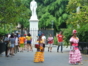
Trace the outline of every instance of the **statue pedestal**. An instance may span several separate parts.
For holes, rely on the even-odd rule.
[[[36,19],[33,19],[35,20],[31,19],[29,20],[30,24],[30,28],[29,26],[30,30],[30,33],[32,37],[32,44],[33,46],[36,42],[38,34],[38,21],[40,20]]]

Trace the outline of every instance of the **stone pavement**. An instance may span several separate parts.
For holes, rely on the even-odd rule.
[[[54,45],[53,50],[52,52],[48,52],[47,50],[47,46],[45,49],[45,61],[42,63],[34,63],[33,61],[34,55],[36,51],[35,47],[34,49],[33,47],[33,52],[29,51],[31,52],[23,51],[25,52],[19,52],[16,54],[15,55],[15,56],[10,57],[6,57],[5,58],[4,53],[0,56],[0,66],[88,66],[88,55],[82,55],[83,57],[83,65],[70,65],[68,62],[69,52],[70,48],[68,47],[69,48],[64,47],[64,51],[62,54],[61,52],[57,53],[56,50],[56,45],[55,47]]]

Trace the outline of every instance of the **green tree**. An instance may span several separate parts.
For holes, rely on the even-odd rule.
[[[39,23],[40,28],[44,28],[45,27],[45,28],[50,28],[51,23],[50,22],[53,20],[54,21],[54,29],[55,29],[55,31],[58,31],[60,28],[59,29],[58,28],[63,22],[66,22],[68,15],[65,10],[66,9],[66,6],[68,2],[68,0],[44,0],[43,1],[41,0],[41,1],[36,0],[38,1],[38,4],[39,6],[37,11],[38,11],[38,16],[40,21]],[[45,19],[44,17],[46,17]],[[45,25],[45,24],[47,24]],[[43,25],[42,25],[43,24]],[[46,26],[47,25],[47,26]]]
[[[88,7],[87,9],[88,5],[86,5],[86,2],[88,2],[88,1],[84,0],[86,1],[81,0],[69,0],[69,2],[67,6],[67,10],[70,14],[68,20],[67,19],[67,24],[69,24],[75,27],[77,27],[77,24],[81,27],[86,24],[88,23],[88,18],[87,20],[88,16],[87,17],[88,13]],[[76,9],[79,5],[81,8],[79,13],[77,15],[76,10]],[[82,3],[83,2],[85,3]]]
[[[22,26],[25,26],[22,28],[26,27],[24,28],[28,28],[29,22],[28,24],[28,20],[30,16],[29,15],[30,11],[28,7],[28,2],[30,1],[26,0],[25,1],[23,0],[0,0],[0,21],[2,25],[3,23],[2,27],[4,27],[4,24],[8,25],[7,24],[11,25],[11,23],[15,25],[12,25],[14,28],[17,24],[18,23],[20,22]],[[10,30],[7,28],[6,28],[6,29]],[[24,23],[25,23],[25,24],[24,25]]]
[[[79,32],[77,32],[78,34],[78,36],[80,40],[80,42],[88,42],[87,38],[88,38],[87,36],[88,32],[88,27],[87,29],[88,23],[88,18],[87,20],[88,16],[87,17],[88,13],[88,7],[87,9],[88,5],[88,0],[69,0],[68,4],[66,8],[68,13],[69,13],[69,18],[68,16],[67,22],[68,28],[64,30],[64,35],[66,36],[65,41],[68,42],[69,38],[70,37],[71,37],[72,30],[75,29]],[[76,8],[79,7],[80,7],[80,12],[78,13],[76,13]],[[78,26],[79,24],[79,28]],[[67,35],[67,33],[68,33],[68,34]]]

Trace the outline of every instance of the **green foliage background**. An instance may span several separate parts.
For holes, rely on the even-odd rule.
[[[79,38],[81,43],[82,42],[88,42],[87,38],[88,40],[88,35],[87,37],[88,33],[88,27],[87,29],[88,23],[88,7],[87,9],[88,5],[88,0],[69,0],[68,4],[66,8],[66,10],[69,14],[67,21],[66,21],[68,28],[64,30],[64,36],[65,34],[66,38],[65,39],[67,43],[68,38],[69,40],[72,35],[69,35],[72,34],[72,30],[75,29],[77,30],[77,35]],[[78,13],[76,12],[76,8],[79,7],[80,7],[80,12]],[[65,33],[66,31],[68,34]]]
[[[52,20],[54,23],[54,27],[55,31],[56,31],[60,30],[58,29],[58,25],[59,27],[61,23],[66,22],[67,17],[68,15],[65,10],[67,3],[68,0],[36,0],[38,4],[37,12],[39,21],[39,27],[40,29],[44,29],[44,28],[46,29],[51,28],[51,24]],[[19,23],[22,25],[21,28],[21,29],[26,28],[28,28],[29,25],[28,22],[29,24],[28,20],[30,19],[31,13],[30,8],[30,4],[31,0],[0,0],[0,24],[9,24],[10,26],[10,23],[14,24],[14,29],[18,22]],[[3,25],[2,27],[4,27]]]
[[[52,20],[54,23],[54,25],[53,25],[55,33],[60,31],[61,29],[63,32],[64,37],[65,35],[65,39],[64,39],[67,44],[69,44],[69,40],[72,35],[72,30],[75,29],[78,31],[78,36],[80,39],[80,41],[84,41],[84,42],[86,41],[87,43],[88,36],[87,38],[88,31],[88,27],[87,29],[88,23],[88,0],[36,0],[38,4],[37,12],[39,21],[39,29],[50,29],[52,25]],[[21,30],[25,29],[23,28],[28,29],[29,27],[29,21],[28,21],[30,18],[31,14],[30,7],[30,2],[33,0],[0,0],[0,34],[10,33],[15,30],[17,30],[16,27],[19,22],[21,25]],[[64,28],[64,29],[59,27],[62,23],[66,23],[67,27],[68,28]],[[80,11],[77,15],[76,10],[76,9],[78,6],[81,7]],[[55,39],[55,44],[57,44],[56,40],[57,40],[55,37],[54,41]],[[77,26],[78,24],[79,26],[79,27]]]

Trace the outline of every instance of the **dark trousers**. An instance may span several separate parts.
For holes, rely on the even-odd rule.
[[[61,52],[63,52],[63,42],[59,42],[59,44],[57,48],[57,51],[59,51],[59,47],[61,46]]]
[[[40,51],[40,48],[37,48],[37,52]]]
[[[19,50],[18,45],[16,45],[14,50],[16,54]]]
[[[8,53],[8,48],[9,50],[8,46],[8,42],[5,42],[6,47],[5,45],[6,49],[5,50],[5,54],[7,57]]]

